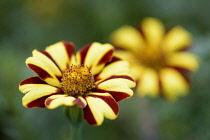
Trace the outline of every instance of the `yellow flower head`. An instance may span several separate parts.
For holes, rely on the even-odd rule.
[[[115,51],[117,56],[128,61],[131,65],[131,69],[138,84],[136,88],[138,95],[143,96],[147,95],[155,97],[162,95],[169,100],[175,100],[178,96],[182,95],[186,95],[189,90],[189,81],[188,79],[189,73],[196,70],[198,66],[198,62],[196,56],[186,51],[192,43],[192,38],[190,34],[183,28],[179,26],[176,26],[166,31],[162,23],[158,19],[152,18],[147,18],[142,21],[139,28],[135,28],[131,26],[124,26],[115,31],[111,35],[111,40],[112,44],[121,49]]]
[[[70,42],[59,42],[46,48],[46,51],[34,50],[33,55],[26,60],[26,65],[38,75],[24,80],[20,83],[19,88],[20,92],[26,93],[22,100],[23,105],[28,108],[37,107],[46,107],[50,110],[62,105],[69,106],[77,105],[81,108],[83,108],[84,114],[84,118],[90,125],[101,125],[105,117],[109,119],[115,119],[118,115],[119,111],[119,107],[117,102],[127,98],[133,95],[133,91],[129,88],[135,87],[135,83],[131,76],[128,63],[125,61],[113,56],[114,48],[109,44],[102,44],[95,42],[85,46],[74,55],[74,45]]]

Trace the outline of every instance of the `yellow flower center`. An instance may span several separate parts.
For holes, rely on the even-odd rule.
[[[146,48],[139,54],[138,54],[137,58],[138,57],[141,63],[142,64],[148,67],[158,70],[165,66],[165,56],[163,52],[162,52],[160,48],[148,48],[150,47]]]
[[[69,94],[67,95],[76,97],[84,95],[86,93],[90,92],[94,87],[94,79],[92,74],[87,66],[81,65],[72,65],[64,71],[63,76],[61,80],[61,87],[65,94]]]

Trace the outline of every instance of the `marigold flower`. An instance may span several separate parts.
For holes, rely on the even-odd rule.
[[[81,108],[83,108],[84,114],[84,118],[90,125],[101,125],[105,117],[109,119],[115,119],[118,115],[119,111],[119,107],[117,102],[127,98],[133,95],[133,91],[129,88],[135,87],[135,83],[131,76],[129,69],[129,63],[114,56],[113,55],[114,49],[112,45],[108,44],[92,43],[85,46],[74,55],[74,45],[69,42],[59,42],[46,48],[46,51],[34,50],[33,55],[26,60],[26,65],[38,75],[24,80],[20,83],[19,88],[20,92],[26,93],[22,100],[23,106],[28,108],[37,107],[46,107],[50,110],[62,105],[69,106],[77,105]]]
[[[162,95],[167,99],[172,101],[176,99],[181,95],[186,95],[189,90],[189,76],[190,72],[195,71],[198,66],[198,62],[196,56],[186,51],[192,43],[192,38],[190,34],[183,28],[179,26],[175,26],[169,30],[165,30],[164,26],[158,19],[152,18],[145,18],[138,29],[131,26],[124,26],[115,31],[111,35],[111,40],[112,44],[120,49],[116,51],[116,56],[125,59],[131,63],[131,69],[134,75],[136,81],[138,81],[136,88],[138,95],[143,96],[148,95],[152,97],[156,97]]]

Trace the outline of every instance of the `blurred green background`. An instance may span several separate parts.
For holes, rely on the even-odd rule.
[[[25,59],[30,56],[33,49],[38,49],[43,50],[47,46],[62,40],[74,42],[78,49],[84,45],[91,42],[96,41],[103,43],[109,42],[109,34],[122,25],[127,24],[137,26],[142,19],[149,16],[156,17],[163,21],[166,27],[171,27],[175,25],[181,25],[193,34],[194,38],[194,43],[191,51],[200,57],[200,67],[198,71],[191,76],[192,88],[189,96],[183,97],[174,103],[169,103],[162,99],[155,99],[145,98],[141,99],[133,97],[127,100],[119,102],[121,109],[120,113],[117,119],[113,121],[105,119],[104,123],[98,127],[90,126],[84,122],[83,136],[85,140],[147,140],[149,136],[151,140],[209,140],[210,138],[210,73],[209,74],[210,66],[210,0],[154,0],[91,0],[0,0],[0,111],[0,140],[66,140],[70,132],[67,119],[64,116],[62,107],[52,110],[36,108],[30,109],[23,107],[21,100],[23,95],[18,89],[19,82],[35,74],[25,66]]]

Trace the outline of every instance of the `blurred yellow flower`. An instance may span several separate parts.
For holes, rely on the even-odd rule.
[[[29,108],[36,107],[46,107],[49,109],[53,109],[62,105],[69,106],[78,105],[78,107],[82,108],[84,112],[84,118],[90,125],[101,125],[105,117],[109,119],[115,119],[118,115],[119,111],[119,107],[117,102],[127,98],[133,95],[133,91],[129,88],[134,88],[135,83],[131,75],[128,62],[113,56],[114,49],[112,45],[108,44],[102,44],[95,42],[85,46],[74,55],[74,45],[69,42],[59,42],[46,48],[46,51],[34,50],[33,55],[26,60],[26,65],[38,75],[24,80],[19,85],[19,90],[25,94],[22,100],[24,106]]]
[[[197,57],[191,53],[187,52],[187,50],[192,43],[192,38],[189,32],[180,26],[175,26],[169,30],[165,30],[164,25],[158,19],[154,18],[145,18],[141,23],[139,28],[135,28],[131,26],[127,25],[120,28],[112,33],[110,38],[112,43],[115,47],[119,48],[116,52],[117,56],[130,62],[132,71],[138,84],[137,85],[136,90],[138,95],[143,96],[148,95],[152,97],[164,96],[168,100],[172,101],[176,100],[178,96],[186,95],[189,91],[189,74],[197,69],[198,65]]]

